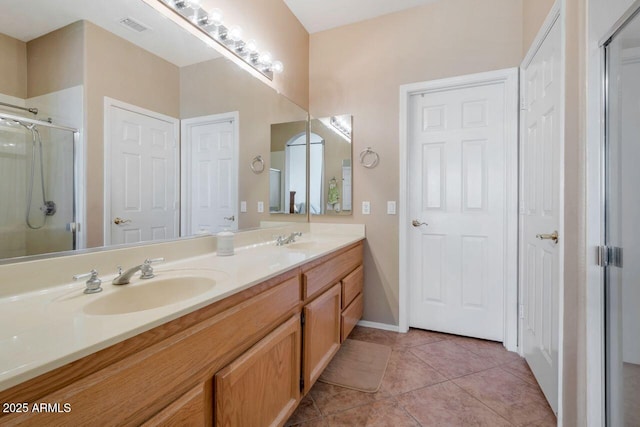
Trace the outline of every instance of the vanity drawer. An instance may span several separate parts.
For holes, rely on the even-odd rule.
[[[363,279],[364,277],[363,266],[361,265],[342,280],[342,307],[343,309],[349,305],[363,289]]]
[[[363,254],[362,244],[357,245],[324,262],[304,272],[303,277],[303,299],[306,300],[313,297],[318,294],[324,289],[340,281],[346,275],[357,267],[362,264]]]
[[[358,321],[362,318],[363,310],[363,295],[361,292],[347,308],[343,310],[342,314],[341,325],[341,344],[346,339],[356,325]]]

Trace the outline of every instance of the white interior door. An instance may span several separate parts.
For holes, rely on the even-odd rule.
[[[515,223],[515,207],[509,211],[509,201],[515,206],[517,186],[510,185],[509,170],[515,171],[517,135],[513,121],[517,110],[517,90],[508,93],[505,81],[476,83],[471,76],[462,84],[411,96],[408,105],[408,213],[415,225],[408,224],[409,270],[409,326],[500,341],[505,339],[505,288],[507,281],[515,288],[515,277],[511,277],[509,271],[515,271],[516,260],[508,252],[510,235],[515,247],[515,232],[509,233],[509,214]],[[512,69],[512,86],[517,88],[517,73]]]
[[[226,228],[237,231],[238,225],[237,209],[238,179],[238,144],[237,113],[196,118],[183,121],[184,185],[184,232],[188,235],[206,232],[216,233]]]
[[[521,174],[520,227],[520,267],[522,315],[522,348],[525,357],[553,410],[557,413],[558,403],[558,374],[559,311],[561,258],[563,243],[561,234],[557,243],[549,238],[552,233],[560,231],[561,205],[561,166],[562,131],[560,126],[562,93],[561,84],[561,47],[560,26],[557,20],[532,60],[522,71],[523,110],[521,116],[521,127],[520,168]],[[543,241],[536,235],[545,235]]]
[[[105,202],[105,244],[134,243],[144,241],[169,239],[178,237],[179,230],[178,151],[178,120],[111,100],[105,101],[105,151],[107,152],[105,168],[106,174],[105,182],[108,189]]]

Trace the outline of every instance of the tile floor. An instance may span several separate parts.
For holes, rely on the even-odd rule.
[[[424,426],[556,426],[556,419],[525,362],[517,354],[508,352],[498,343],[414,329],[406,334],[402,334],[357,326],[349,338],[389,345],[393,350],[380,390],[376,393],[365,393],[317,382],[287,422],[286,426],[315,427],[344,426],[387,426],[391,427]]]

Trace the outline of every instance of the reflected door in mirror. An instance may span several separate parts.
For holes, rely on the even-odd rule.
[[[183,180],[183,235],[201,234],[205,232],[216,233],[225,229],[237,230],[237,226],[238,160],[238,113],[227,113],[184,120],[182,124],[183,138],[182,152],[184,157],[182,174]]]
[[[112,244],[135,243],[143,241],[171,239],[178,237],[178,161],[177,136],[178,120],[169,118],[116,101],[110,101],[105,112],[105,128],[109,129],[105,143],[110,146],[111,157],[107,161],[105,166],[109,172],[110,204],[105,205],[105,242]],[[116,221],[115,217],[125,220]]]

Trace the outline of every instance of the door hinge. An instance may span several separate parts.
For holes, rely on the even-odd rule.
[[[518,312],[519,318],[520,319],[524,319],[524,305],[520,303]]]
[[[525,110],[527,109],[527,105],[525,96],[523,95],[521,95],[520,100],[520,110]]]
[[[300,381],[300,391],[304,391],[304,380],[301,376]]]
[[[301,325],[304,326],[305,324],[306,319],[305,314],[303,311],[301,314]]]
[[[623,259],[622,248],[609,246],[598,246],[597,251],[597,264],[602,267],[612,266],[621,268],[623,265]]]

